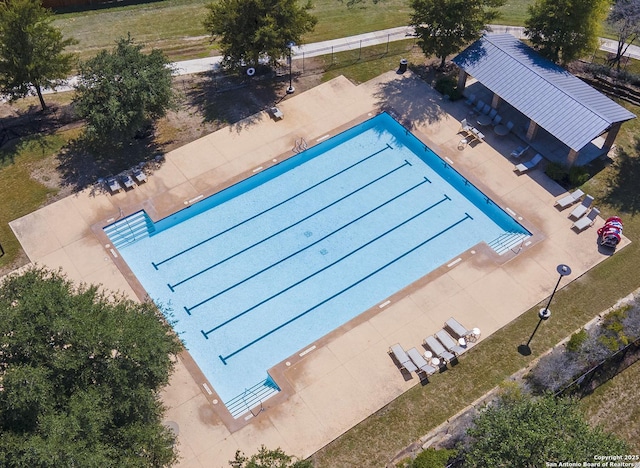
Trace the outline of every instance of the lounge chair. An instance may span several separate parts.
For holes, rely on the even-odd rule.
[[[461,121],[461,128],[459,132],[457,133],[463,132],[467,132],[467,133],[472,131],[473,127],[472,125],[468,123],[467,119],[466,118]]]
[[[403,369],[405,369],[409,372],[417,372],[417,368],[400,344],[395,344],[389,348],[389,353],[393,355]]]
[[[523,163],[516,165],[514,170],[520,174],[528,171],[536,166],[542,161],[543,157],[541,154],[537,153],[532,159]]]
[[[455,359],[455,355],[446,350],[440,342],[433,336],[428,336],[424,341],[424,345],[430,349],[435,355],[447,362]]]
[[[586,216],[579,219],[573,223],[572,228],[576,229],[579,232],[587,228],[595,223],[595,219],[600,213],[598,209],[594,207]]]
[[[447,350],[455,354],[455,355],[459,355],[465,352],[466,348],[460,345],[444,330],[439,330],[436,334],[437,339],[442,343]]]
[[[147,181],[147,177],[145,173],[139,168],[135,168],[133,169],[132,170],[132,174],[137,183],[139,184]]]
[[[573,204],[579,200],[585,193],[580,189],[576,189],[575,191],[561,198],[555,202],[555,206],[556,205],[563,209]]]
[[[475,101],[476,97],[475,94],[471,94],[465,101],[466,104],[470,106],[472,106]]]
[[[421,371],[428,375],[435,373],[437,369],[428,364],[427,362],[417,349],[415,347],[408,350],[407,353],[411,360],[418,368]]]
[[[120,178],[126,189],[130,189],[136,186],[133,180],[129,174],[124,174],[120,176]]]
[[[121,189],[122,191],[122,187],[115,177],[109,177],[105,180],[108,186],[111,193],[115,193],[120,191]]]
[[[445,328],[449,330],[454,338],[465,338],[473,333],[469,330],[468,330],[454,318],[452,317],[445,322]]]
[[[515,158],[519,158],[522,156],[529,150],[530,146],[519,146],[511,152],[510,156]]]
[[[277,107],[276,108],[275,106],[270,108],[270,112],[273,117],[275,120],[279,120],[283,118],[284,116],[283,112]]]
[[[594,200],[593,196],[587,195],[582,201],[580,205],[576,206],[573,211],[569,214],[569,218],[579,219],[586,213]]]

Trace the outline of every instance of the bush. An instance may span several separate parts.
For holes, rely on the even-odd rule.
[[[581,348],[583,344],[588,338],[588,334],[585,329],[581,329],[580,331],[573,334],[570,339],[567,343],[566,347],[567,351],[572,352],[578,352]]]
[[[457,88],[457,80],[450,76],[444,76],[437,79],[435,85],[436,90],[443,95],[449,96],[449,99],[453,101],[457,100],[461,98],[461,94]]]
[[[569,181],[569,175],[566,170],[563,166],[559,164],[554,162],[550,162],[546,167],[545,172],[548,177],[562,185],[566,185]]]
[[[578,186],[582,185],[587,182],[590,178],[590,174],[584,167],[578,166],[574,166],[570,168],[568,176],[570,184],[573,186]]]
[[[578,375],[582,368],[581,364],[574,354],[566,353],[563,349],[559,348],[548,355],[543,357],[527,376],[533,392],[541,394],[547,391],[555,392],[562,388],[566,383],[570,382]]]
[[[427,448],[427,449],[418,454],[415,459],[404,465],[404,468],[442,468],[447,466],[448,461],[455,457],[457,451],[450,449],[441,449],[437,450],[433,448]]]
[[[602,333],[599,339],[610,351],[614,352],[628,344],[629,340],[624,331],[623,321],[631,307],[627,305],[608,314],[602,323]]]
[[[630,307],[630,308],[627,312],[626,316],[622,321],[623,326],[625,335],[631,340],[635,340],[640,338],[640,305],[637,299]]]

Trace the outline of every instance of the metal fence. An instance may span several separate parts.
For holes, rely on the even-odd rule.
[[[591,368],[560,390],[555,393],[556,397],[575,396],[582,398],[590,394],[597,388],[608,381],[619,373],[639,360],[640,360],[640,337],[626,346],[596,365]]]

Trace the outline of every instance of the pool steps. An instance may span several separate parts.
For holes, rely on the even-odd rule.
[[[520,246],[524,240],[530,237],[530,235],[525,233],[517,232],[505,232],[495,239],[487,244],[499,255],[502,255],[515,247]]]
[[[267,379],[247,389],[239,395],[224,403],[234,418],[238,419],[241,416],[251,411],[255,416],[256,412],[251,410],[259,406],[258,412],[262,410],[262,402],[280,392],[280,389],[270,376]]]
[[[152,221],[144,211],[139,211],[104,228],[104,231],[111,241],[114,247],[119,248],[129,245],[143,238],[148,237],[156,230]]]

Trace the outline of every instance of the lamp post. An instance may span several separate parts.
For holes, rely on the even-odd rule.
[[[286,91],[287,94],[291,94],[295,92],[295,89],[292,84],[292,48],[295,46],[295,42],[291,41],[290,40],[287,44],[289,51],[288,62],[289,60],[289,86]]]
[[[560,275],[547,304],[545,308],[540,309],[538,314],[539,318],[539,321],[527,342],[518,346],[518,350],[520,354],[527,356],[531,354],[531,350],[529,346],[538,329],[542,322],[550,318],[551,314],[549,307],[554,296],[563,277],[571,274],[571,268],[567,265],[561,264],[557,266],[556,270]]]

